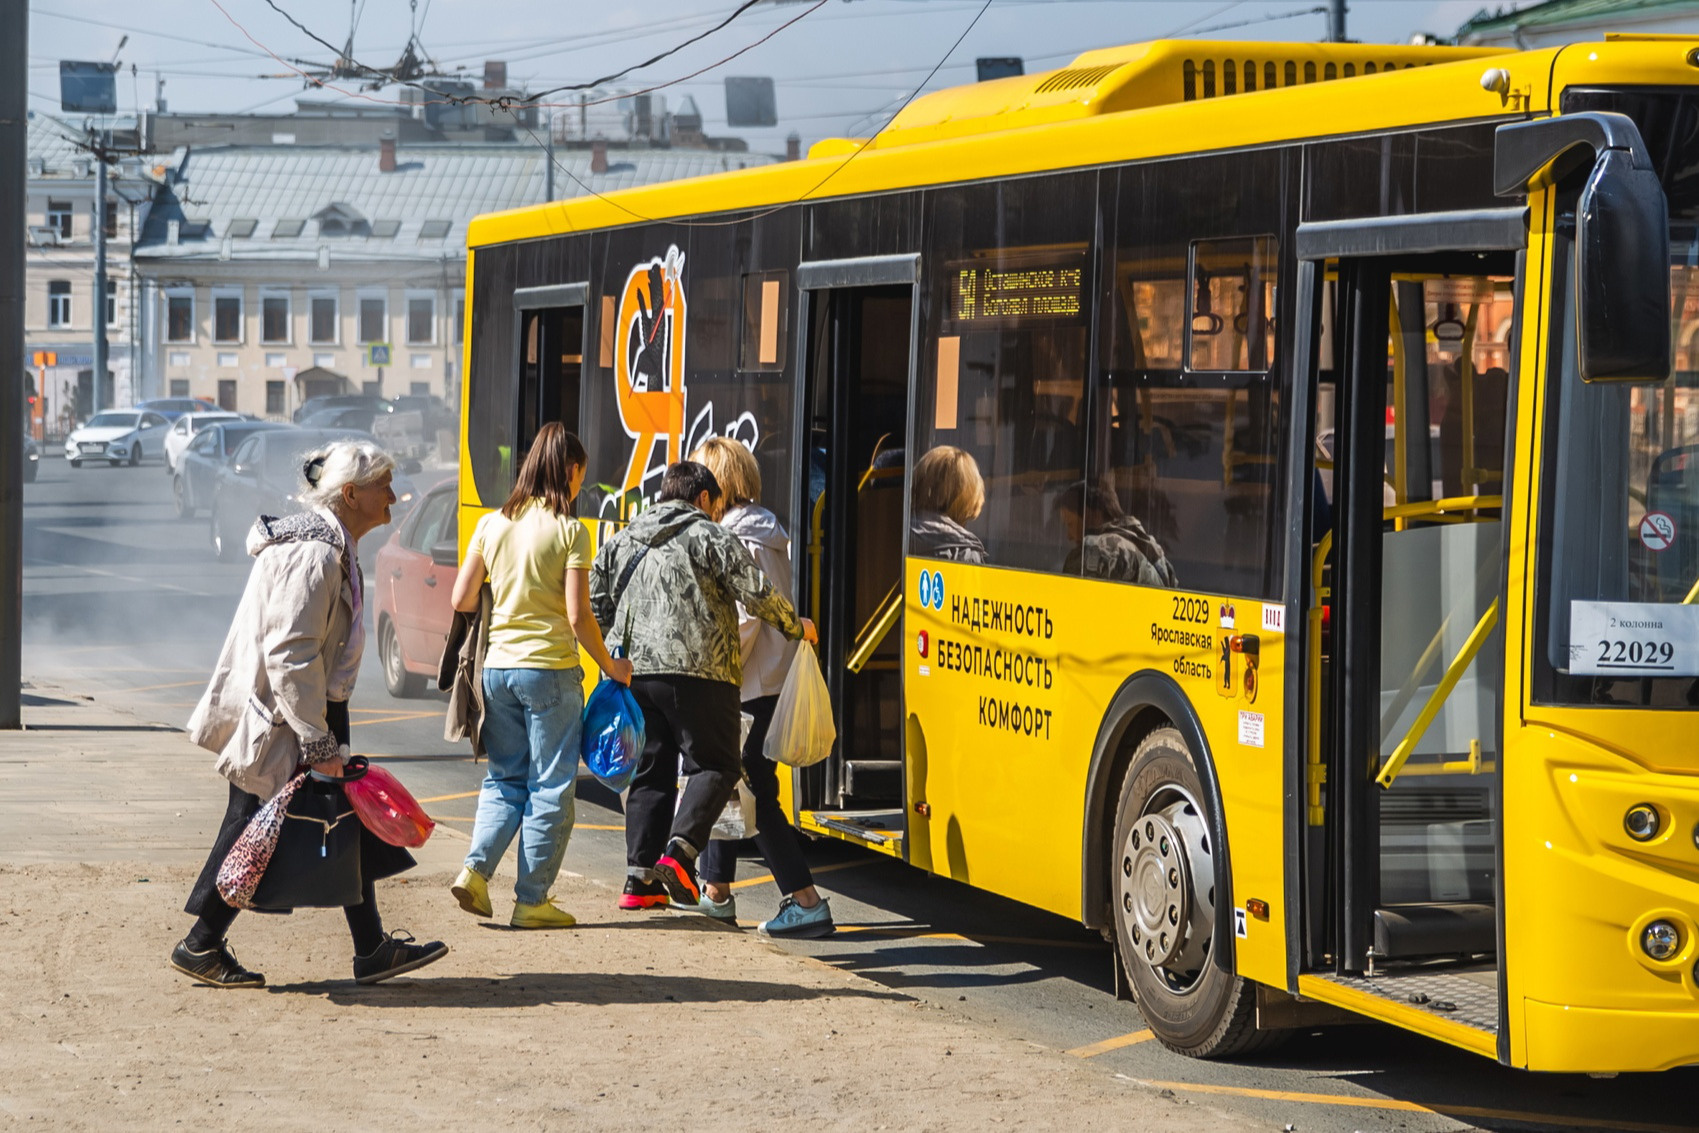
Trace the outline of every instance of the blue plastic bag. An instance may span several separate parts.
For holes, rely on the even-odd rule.
[[[615,792],[625,791],[637,772],[645,740],[642,712],[629,688],[616,681],[603,678],[592,691],[584,710],[581,741],[581,755],[588,769],[600,782]]]

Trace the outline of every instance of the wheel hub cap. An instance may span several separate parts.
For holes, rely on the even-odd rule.
[[[1206,826],[1193,801],[1174,792],[1157,792],[1129,831],[1118,862],[1117,910],[1125,938],[1131,943],[1131,951],[1152,967],[1175,991],[1183,993],[1195,985],[1209,951],[1213,931],[1214,887],[1213,859]]]

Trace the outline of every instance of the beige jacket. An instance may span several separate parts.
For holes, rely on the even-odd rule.
[[[298,763],[334,758],[340,746],[327,728],[327,686],[349,641],[354,611],[342,525],[320,513],[310,512],[279,518],[261,517],[248,537],[248,550],[256,561],[209,683],[187,726],[193,742],[217,754],[216,769],[242,790],[268,800],[286,784]]]

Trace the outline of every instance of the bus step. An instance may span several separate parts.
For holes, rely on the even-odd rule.
[[[846,760],[844,764],[844,791],[848,795],[866,799],[901,799],[903,791],[903,763],[899,760]]]
[[[801,829],[848,839],[897,857],[901,858],[904,834],[903,813],[899,810],[882,810],[878,811],[802,811],[799,824]]]
[[[1494,954],[1497,946],[1495,908],[1489,904],[1424,902],[1388,906],[1377,909],[1374,916],[1376,956],[1386,959],[1403,959],[1420,957]]]

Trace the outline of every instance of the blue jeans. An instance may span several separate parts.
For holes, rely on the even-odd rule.
[[[583,698],[581,669],[484,669],[485,714],[481,731],[489,766],[481,788],[466,867],[488,879],[516,833],[519,837],[518,868],[515,896],[520,904],[539,904],[545,901],[559,871],[575,816],[574,784],[579,764]]]

